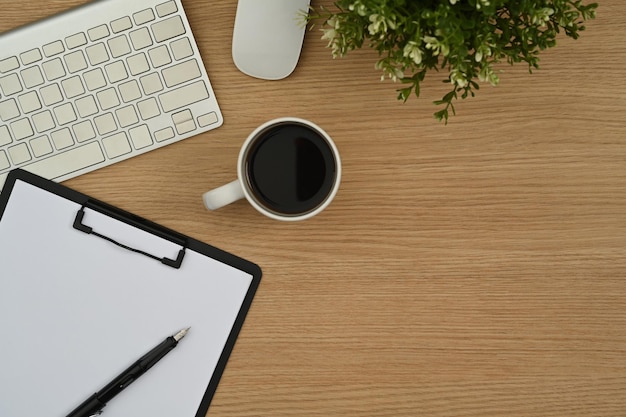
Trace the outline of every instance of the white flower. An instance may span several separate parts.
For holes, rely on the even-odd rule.
[[[321,38],[321,39],[326,40],[330,41],[329,42],[327,46],[330,46],[334,40],[337,34],[335,29],[330,28],[328,29],[323,29],[323,34]]]
[[[359,1],[357,1],[349,6],[349,10],[351,11],[355,11],[356,9],[357,14],[361,16],[365,16],[367,14],[366,7]]]
[[[452,5],[455,5],[456,4],[458,0],[449,0]]]
[[[322,29],[323,34],[320,39],[328,41],[327,47],[330,47],[332,50],[332,54],[335,59],[338,56],[342,55],[342,50],[340,42],[341,39],[338,35],[338,31],[340,28],[340,24],[338,20],[334,18],[330,18],[326,23],[327,27]]]
[[[370,34],[371,35],[375,35],[379,32],[386,32],[386,22],[383,16],[377,14],[373,14],[369,16],[370,23],[371,21],[372,23],[368,26],[368,30]]]
[[[550,20],[550,16],[554,14],[554,10],[546,7],[546,8],[539,9],[532,17],[532,23],[535,25],[539,24],[543,24],[548,21]]]
[[[461,88],[465,87],[469,84],[466,78],[466,75],[459,70],[457,69],[453,69],[450,74],[450,81],[454,84]]]
[[[490,5],[490,1],[488,0],[480,0],[476,2],[476,9],[479,10],[484,6],[486,6],[485,7]]]
[[[490,66],[485,66],[481,68],[481,69],[478,76],[479,80],[485,82],[483,81],[488,81],[491,85],[496,86],[499,82],[499,78],[497,75]]]
[[[426,44],[426,48],[433,50],[434,54],[437,55],[441,54],[445,56],[449,55],[449,46],[441,42],[437,38],[430,36],[423,36],[423,40]]]
[[[385,18],[384,16],[377,14],[373,14],[368,17],[371,23],[368,27],[368,30],[371,36],[377,35],[381,38],[384,38],[387,34],[388,29],[391,28],[392,30],[396,28],[396,24],[395,17],[389,18]]]
[[[396,82],[398,78],[404,78],[404,72],[397,68],[394,68],[392,73],[390,74],[390,78],[395,82]]]
[[[429,49],[434,49],[437,47],[438,43],[437,39],[434,37],[429,36],[425,36],[424,35],[423,40],[426,44],[426,48]]]
[[[400,79],[404,78],[404,72],[398,68],[391,65],[384,59],[378,60],[375,65],[375,68],[384,71],[379,80],[384,81],[386,76],[391,79],[395,82],[400,78]]]
[[[403,49],[403,56],[412,59],[415,64],[419,65],[422,61],[423,54],[417,43],[413,41],[409,41]]]

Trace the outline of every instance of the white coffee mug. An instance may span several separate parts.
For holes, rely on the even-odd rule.
[[[204,193],[203,200],[207,209],[214,210],[244,198],[259,212],[273,219],[287,221],[299,221],[315,216],[327,207],[335,196],[339,187],[341,175],[341,162],[336,146],[328,134],[313,122],[295,117],[285,117],[268,121],[254,130],[247,138],[240,151],[237,164],[238,179],[228,184]]]

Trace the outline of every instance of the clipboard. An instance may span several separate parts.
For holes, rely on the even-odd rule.
[[[144,416],[159,417],[204,417],[207,411],[261,279],[261,270],[257,265],[51,181],[19,169],[10,173],[0,196],[0,361],[0,417],[64,416],[164,338],[189,325],[192,329],[179,346],[106,406],[103,415],[110,417]]]

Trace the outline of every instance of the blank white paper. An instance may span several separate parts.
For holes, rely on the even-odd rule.
[[[196,413],[252,281],[250,274],[188,249],[180,269],[174,269],[146,256],[128,251],[102,239],[76,230],[71,226],[81,205],[19,180],[15,185],[0,224],[0,411],[2,417],[64,416],[165,338],[188,326],[192,329],[173,351],[107,405],[104,410],[106,417],[194,417]],[[113,231],[117,238],[147,251],[160,253],[174,259],[180,247],[134,227],[110,218],[98,212],[86,210],[84,222],[98,232]]]

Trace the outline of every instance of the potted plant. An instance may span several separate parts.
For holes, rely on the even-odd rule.
[[[419,96],[421,83],[429,70],[442,71],[450,89],[442,98],[434,103],[443,107],[434,114],[437,119],[447,122],[450,112],[455,113],[454,103],[456,99],[475,95],[481,81],[497,85],[500,77],[494,67],[501,62],[512,64],[523,62],[528,64],[530,72],[538,67],[540,51],[556,46],[556,37],[561,31],[575,40],[585,28],[584,22],[595,17],[597,3],[583,4],[583,0],[336,0],[334,9],[320,7],[310,9],[307,20],[321,22],[322,38],[328,41],[333,57],[345,56],[349,52],[366,44],[378,52],[379,57],[375,65],[382,73],[381,79],[389,78],[404,85],[398,89],[398,99],[405,101],[412,95]]]

